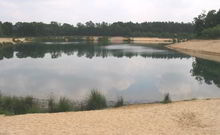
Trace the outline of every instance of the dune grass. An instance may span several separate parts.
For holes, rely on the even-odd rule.
[[[36,99],[36,102],[33,97],[29,96],[23,97],[18,97],[6,96],[2,96],[1,94],[0,99],[0,113],[10,115],[19,114],[32,113],[36,113],[40,112],[40,108],[38,103]]]
[[[49,99],[46,100],[46,108],[42,108],[42,102],[39,102],[40,99],[36,99],[30,96],[23,97],[7,96],[3,96],[0,92],[0,114],[11,115],[23,114],[32,113],[50,113],[61,112],[76,111],[93,110],[97,110],[107,108],[107,102],[106,98],[100,91],[96,90],[91,90],[91,91],[85,103],[80,103],[80,107],[76,105],[75,105],[73,101],[65,97],[62,97],[58,99],[60,100],[55,99],[52,95]]]
[[[160,103],[167,104],[172,102],[172,101],[170,97],[170,94],[168,93],[166,94],[165,95],[163,101]]]
[[[94,110],[103,109],[107,107],[107,104],[105,96],[100,92],[97,90],[93,89],[90,93],[90,94],[86,102],[86,110]]]
[[[97,110],[104,109],[111,106],[107,106],[107,101],[106,97],[98,90],[94,89],[90,91],[90,92],[86,99],[85,98],[84,102],[79,102],[78,104],[74,104],[77,103],[65,97],[60,97],[62,98],[57,99],[52,96],[47,99],[44,103],[39,99],[36,99],[31,96],[21,97],[9,96],[5,96],[0,93],[0,114],[10,115],[14,115],[32,113],[52,113],[61,112],[78,111],[93,110]],[[112,107],[120,107],[124,105],[124,101],[123,97],[119,97],[115,103]],[[163,101],[160,102],[164,104],[171,103],[172,101],[168,92],[164,97]]]

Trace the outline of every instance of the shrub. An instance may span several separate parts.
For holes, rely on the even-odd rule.
[[[72,111],[73,110],[73,106],[72,102],[68,99],[64,97],[60,98],[60,99],[58,103],[57,112],[63,112]]]
[[[48,112],[53,113],[51,112],[56,112],[56,105],[54,97],[51,96],[48,100]]]
[[[2,96],[1,101],[1,107],[3,111],[5,111],[13,113],[14,111],[14,99],[12,97],[8,96]]]
[[[119,107],[124,105],[124,101],[123,97],[119,97],[115,105],[115,107]]]
[[[95,90],[91,90],[91,91],[86,104],[86,109],[89,110],[93,110],[102,109],[107,107],[106,100],[105,96],[100,93],[99,91]]]
[[[25,113],[37,113],[41,112],[41,110],[38,100],[35,100],[32,96],[28,96],[24,98],[24,102],[25,108],[26,109]]]
[[[218,25],[212,28],[209,28],[202,31],[201,36],[204,38],[212,38],[213,39],[220,38],[220,25]]]
[[[172,102],[170,96],[168,92],[166,95],[165,93],[165,96],[162,102],[163,103],[165,104],[170,103]]]
[[[0,113],[9,114],[20,114],[33,113],[40,112],[40,109],[38,103],[34,101],[33,97],[28,96],[26,97],[17,97],[5,96],[1,96],[0,103],[1,101],[0,108]]]

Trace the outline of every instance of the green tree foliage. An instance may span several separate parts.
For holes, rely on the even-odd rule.
[[[197,35],[197,36],[201,37],[210,38],[218,38],[220,37],[219,34],[219,29],[217,25],[220,25],[220,8],[218,12],[215,10],[210,10],[207,14],[204,12],[198,16],[199,17],[194,18],[195,27],[195,31]]]
[[[3,33],[5,36],[9,36],[13,35],[13,27],[12,23],[8,22],[6,22],[2,24],[2,29]]]
[[[2,26],[2,22],[0,20],[0,36],[3,36],[3,31]]]
[[[205,38],[213,38],[211,39],[219,38],[220,36],[220,24],[216,26],[211,28],[208,28],[202,31],[201,35]]]
[[[30,36],[34,37],[39,36],[131,36],[138,37],[142,36],[157,37],[169,37],[184,36],[192,34],[194,28],[193,24],[189,23],[162,22],[145,22],[141,23],[125,22],[117,22],[110,24],[105,22],[99,23],[95,23],[91,21],[89,21],[84,24],[83,23],[79,23],[75,26],[67,23],[61,24],[57,22],[51,22],[50,24],[46,24],[41,22],[33,22],[29,23],[25,22],[18,22],[13,25],[12,23],[8,22],[0,23],[0,36],[18,36],[22,37],[27,36],[25,37]]]

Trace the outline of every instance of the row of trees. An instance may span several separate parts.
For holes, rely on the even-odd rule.
[[[207,13],[204,12],[198,16],[199,17],[194,18],[195,26],[195,31],[197,35],[197,36],[207,38],[219,38],[220,36],[220,8],[219,11],[213,10],[212,10]]]
[[[0,36],[17,36],[21,37],[26,36],[71,36],[75,35],[82,36],[133,36],[137,37],[141,36],[160,37],[172,37],[180,35],[186,35],[191,34],[193,33],[194,25],[191,23],[186,23],[164,22],[147,22],[139,23],[127,22],[125,23],[121,22],[117,22],[110,24],[105,22],[99,23],[94,23],[91,21],[84,23],[79,23],[75,26],[67,23],[62,24],[55,22],[51,22],[50,24],[46,24],[41,22],[33,22],[29,23],[25,22],[18,22],[15,24],[13,24],[9,22],[0,22]]]

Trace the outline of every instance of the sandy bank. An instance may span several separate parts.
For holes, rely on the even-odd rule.
[[[7,43],[12,43],[12,41],[13,43],[12,38],[0,38],[0,43],[6,42]]]
[[[166,46],[169,48],[174,49],[183,53],[185,53],[189,55],[205,59],[212,60],[220,62],[220,40],[193,40],[191,41],[179,43],[174,44]]]
[[[0,134],[3,135],[39,135],[43,134],[52,135],[60,135],[64,134],[73,135],[81,135],[81,134],[85,135],[89,134],[94,135],[104,135],[115,134],[120,135],[124,134],[139,135],[205,135],[220,135],[220,99],[213,99],[211,100],[199,100],[193,101],[177,102],[170,104],[162,104],[136,105],[115,109],[111,109],[96,111],[74,112],[65,113],[45,114],[33,114],[13,116],[0,116]]]
[[[113,43],[117,44],[126,43],[124,42],[128,41],[132,43],[145,44],[167,44],[172,43],[172,39],[166,38],[160,38],[144,37],[121,37],[117,36],[119,37],[107,37],[110,42]],[[94,42],[98,42],[101,39],[106,37],[96,36],[83,36],[85,37],[80,37],[84,40],[90,40]],[[19,42],[30,42],[38,38],[33,37],[31,38],[26,39],[24,38],[16,38],[15,40]],[[16,44],[16,42],[12,40],[14,39],[12,38],[0,38],[0,43],[2,43],[4,42]],[[73,38],[70,36],[57,36],[59,37],[54,37],[52,38],[64,40],[64,41],[68,42],[70,40],[67,38]]]
[[[163,44],[172,43],[173,42],[172,39],[166,38],[160,38],[146,37],[134,37],[136,38],[132,38],[132,39],[134,43],[138,43],[149,44],[147,43],[154,44]]]
[[[14,41],[13,38],[0,38],[0,43],[10,43],[14,44],[18,43],[22,43],[26,42],[26,39],[24,38],[14,38]]]
[[[129,41],[133,43],[144,44],[163,44],[172,43],[172,39],[166,38],[160,38],[144,37],[132,37],[128,38],[124,37],[109,37],[110,41],[113,43],[123,43],[125,41]]]
[[[108,40],[112,43],[124,43],[126,41],[130,41],[131,43],[146,44],[167,44],[172,43],[172,39],[166,38],[161,38],[145,37],[123,37],[117,36],[119,37],[115,36],[117,37],[108,37]],[[87,38],[89,37],[85,37],[82,39],[91,39],[96,42],[100,39],[98,38],[102,38],[99,36],[90,36],[92,37]]]

